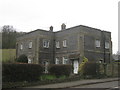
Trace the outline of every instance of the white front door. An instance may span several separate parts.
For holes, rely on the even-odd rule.
[[[28,59],[28,63],[31,63],[32,61],[30,57]]]
[[[45,63],[45,73],[48,73],[48,61],[43,62]]]
[[[74,60],[73,64],[74,70],[74,74],[78,74],[78,69],[79,67],[78,60]]]

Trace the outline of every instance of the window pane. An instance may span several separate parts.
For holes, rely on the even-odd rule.
[[[96,47],[100,47],[100,40],[96,40],[95,43]]]
[[[46,41],[44,39],[43,43],[43,47],[46,47]]]
[[[68,46],[66,44],[66,40],[64,40],[63,43],[63,47],[64,47]]]
[[[23,45],[21,43],[20,47],[21,51],[23,49]]]
[[[55,64],[59,64],[59,59],[57,57],[56,60]]]
[[[63,64],[67,64],[68,60],[67,57],[63,57]]]
[[[49,41],[47,40],[43,40],[43,47],[48,48],[49,48]]]
[[[105,42],[105,48],[108,49],[109,47],[109,42]]]
[[[29,43],[29,48],[32,48],[32,42]]]
[[[56,44],[56,48],[60,48],[59,41],[57,41]]]
[[[46,48],[50,47],[49,46],[49,42],[47,40],[46,42],[45,45],[46,43]]]

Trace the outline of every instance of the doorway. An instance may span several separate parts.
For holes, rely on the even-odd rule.
[[[48,63],[49,65],[48,61],[44,61],[44,65],[45,69],[44,67],[44,73],[48,73]]]
[[[73,63],[73,69],[74,67],[73,72],[74,74],[78,74],[78,70],[79,66],[78,60],[74,60]]]

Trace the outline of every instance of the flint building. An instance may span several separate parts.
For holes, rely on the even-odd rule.
[[[89,58],[87,59],[90,61],[91,61],[103,63],[110,63],[111,61],[112,49],[111,32],[101,30],[82,25],[77,26],[69,28],[66,29],[66,25],[64,24],[61,25],[61,30],[56,32],[53,31],[53,27],[51,25],[50,30],[46,31],[47,30],[38,29],[34,31],[29,32],[22,36],[17,38],[16,46],[16,50],[17,56],[18,57],[23,54],[25,54],[28,58],[28,63],[45,64],[43,65],[54,64],[72,64],[74,68],[74,73],[77,73],[78,71],[78,66],[81,61],[82,61],[83,57]]]

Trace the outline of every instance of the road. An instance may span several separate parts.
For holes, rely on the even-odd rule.
[[[112,82],[108,82],[95,84],[87,85],[80,86],[72,87],[73,88],[117,88],[118,86],[118,81],[114,81]]]
[[[82,86],[75,86],[76,87],[66,88],[66,89],[61,89],[61,90],[74,90],[74,89],[77,89],[77,90],[120,90],[120,88],[117,88],[120,87],[120,86],[118,86],[118,81],[106,82],[105,83],[97,83],[98,84],[82,85]],[[120,84],[119,84],[120,85]],[[78,88],[78,89],[77,88]]]

